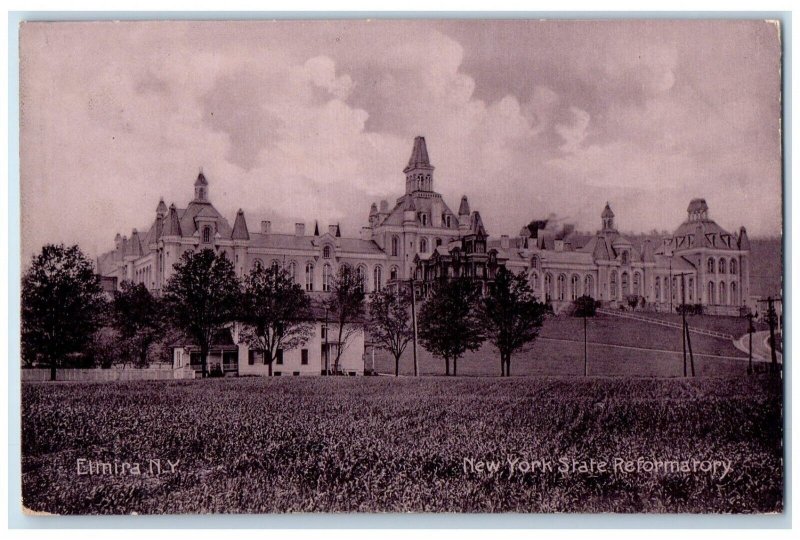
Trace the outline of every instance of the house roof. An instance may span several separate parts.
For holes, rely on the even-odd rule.
[[[236,216],[234,226],[231,235],[231,239],[236,240],[249,240],[250,237],[245,218],[243,210],[239,209]]]
[[[422,136],[415,137],[411,155],[408,163],[404,171],[404,174],[414,169],[420,168],[432,170],[434,168],[430,163],[425,140],[426,139]]]

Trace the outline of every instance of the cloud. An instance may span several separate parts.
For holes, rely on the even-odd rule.
[[[762,23],[699,24],[479,22],[300,21],[232,24],[203,22],[24,25],[22,45],[22,177],[24,250],[30,254],[46,241],[79,242],[94,253],[110,248],[114,234],[149,225],[159,196],[183,206],[191,196],[193,178],[201,164],[210,180],[212,201],[230,219],[243,206],[252,229],[260,219],[272,219],[274,229],[290,230],[292,221],[340,223],[349,236],[365,223],[371,201],[399,197],[404,187],[402,172],[415,135],[425,135],[436,171],[435,186],[452,206],[466,193],[493,234],[514,233],[531,218],[553,212],[576,219],[580,228],[595,229],[605,200],[611,200],[621,224],[636,230],[676,227],[691,196],[704,196],[722,225],[732,229],[743,223],[756,234],[780,230],[780,183],[778,41]]]

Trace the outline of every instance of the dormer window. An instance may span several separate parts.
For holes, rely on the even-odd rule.
[[[445,215],[443,216],[443,220],[444,222],[446,227],[449,228],[451,227],[451,216],[449,215]]]
[[[427,226],[428,223],[428,219],[427,214],[424,213],[420,213],[419,217],[420,221],[423,226]]]
[[[207,226],[203,228],[203,234],[202,232],[203,242],[206,243],[210,243],[211,239],[211,227]]]
[[[326,259],[330,259],[331,257],[331,250],[330,246],[325,246],[323,249],[323,258]]]

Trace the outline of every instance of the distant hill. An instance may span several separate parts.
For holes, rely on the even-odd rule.
[[[780,237],[772,238],[751,238],[750,275],[750,295],[755,296],[777,296],[782,294],[782,242]]]

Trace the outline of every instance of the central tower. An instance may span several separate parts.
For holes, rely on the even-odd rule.
[[[407,165],[403,171],[406,176],[406,188],[405,193],[410,194],[416,191],[424,191],[429,192],[433,190],[432,184],[434,167],[430,163],[424,136],[415,137],[411,156]]]

